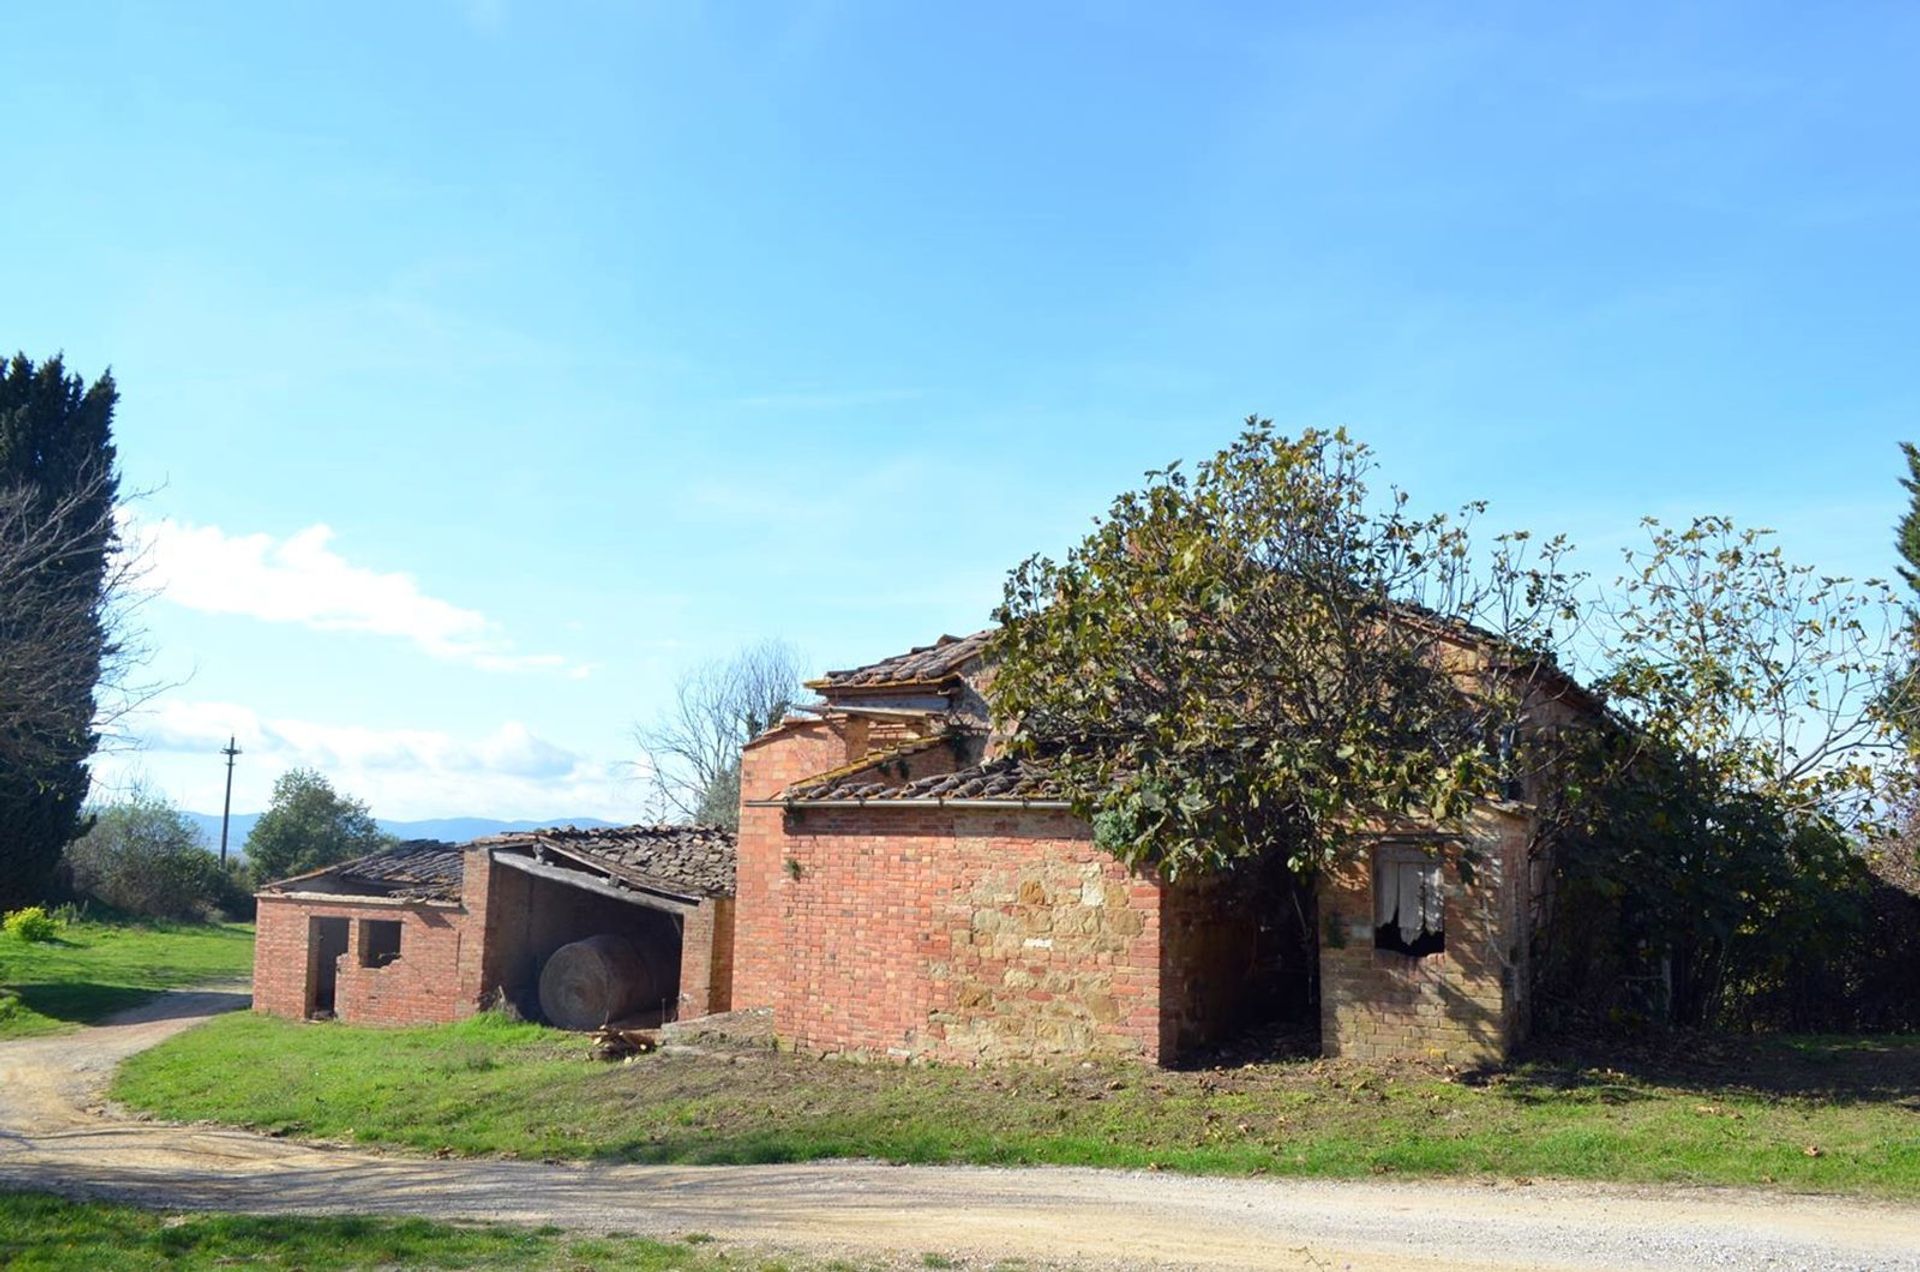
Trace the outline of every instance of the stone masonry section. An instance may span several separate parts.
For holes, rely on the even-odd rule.
[[[1467,832],[1478,859],[1470,874],[1462,870],[1462,845],[1456,841],[1438,848],[1444,883],[1445,950],[1419,957],[1375,948],[1372,852],[1322,877],[1319,891],[1322,1053],[1365,1060],[1417,1057],[1464,1065],[1489,1063],[1503,1058],[1524,1035],[1526,1016],[1521,996],[1526,980],[1523,904],[1528,823],[1522,817],[1487,808],[1474,816]]]
[[[1093,844],[1086,825],[1062,811],[982,807],[778,808],[751,804],[843,764],[858,743],[839,720],[799,723],[751,744],[743,758],[743,812],[739,849],[735,1006],[773,1008],[775,1031],[785,1044],[820,1053],[962,1062],[1099,1055],[1159,1060],[1171,1049],[1178,1023],[1164,1016],[1161,991],[1161,882],[1133,874]],[[905,782],[953,768],[955,756],[944,747],[911,756]]]

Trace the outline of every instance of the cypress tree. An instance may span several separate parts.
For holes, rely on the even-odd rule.
[[[1905,564],[1899,567],[1899,574],[1916,593],[1920,593],[1920,449],[1910,442],[1901,442],[1901,448],[1907,464],[1908,474],[1899,481],[1909,498],[1909,506],[1897,525],[1896,547]]]
[[[8,535],[0,550],[13,552],[0,589],[0,661],[10,672],[0,687],[0,909],[41,897],[64,846],[85,831],[82,809],[89,787],[88,762],[96,747],[95,692],[104,660],[113,654],[106,622],[106,587],[115,542],[113,513],[118,481],[110,428],[117,394],[110,372],[88,385],[56,356],[38,365],[19,353],[0,370],[0,495],[9,510]]]

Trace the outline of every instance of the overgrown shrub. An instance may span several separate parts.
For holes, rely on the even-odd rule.
[[[0,927],[9,935],[19,940],[29,942],[48,942],[57,938],[61,924],[42,907],[36,905],[9,912],[0,923]]]
[[[1857,842],[1826,818],[1790,811],[1774,798],[1729,788],[1695,759],[1650,745],[1642,738],[1617,733],[1564,755],[1546,806],[1553,895],[1546,926],[1536,934],[1534,966],[1542,1026],[1661,1023],[1684,1026],[1810,1031],[1866,1028],[1862,982],[1880,973],[1866,945],[1874,881]]]
[[[67,862],[75,892],[132,915],[179,920],[204,920],[214,917],[232,890],[214,854],[202,846],[197,828],[166,800],[147,792],[137,791],[124,802],[98,810],[91,830],[67,849]]]
[[[217,870],[217,887],[215,904],[221,916],[230,921],[252,921],[256,916],[255,886],[253,872],[246,862],[233,860],[222,870]]]
[[[1911,828],[1905,836],[1871,855],[1863,937],[1858,947],[1852,993],[1858,1017],[1855,1028],[1878,1031],[1920,1031],[1920,857]]]

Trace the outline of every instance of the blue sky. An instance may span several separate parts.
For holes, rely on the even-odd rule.
[[[60,4],[9,13],[0,53],[0,115],[11,123],[0,195],[0,344],[120,379],[120,450],[164,589],[144,612],[169,690],[102,776],[143,775],[192,808],[217,807],[225,732],[242,734],[236,807],[257,809],[280,768],[315,762],[387,817],[639,815],[630,728],[657,710],[679,671],[764,636],[789,639],[822,669],[982,626],[1007,567],[1032,550],[1058,550],[1143,469],[1217,449],[1247,412],[1355,430],[1424,506],[1490,498],[1490,523],[1569,532],[1602,569],[1641,516],[1723,512],[1777,529],[1791,554],[1835,572],[1888,573],[1900,439],[1917,430],[1920,10],[1907,5],[1357,6],[550,4],[421,1],[403,4]]]

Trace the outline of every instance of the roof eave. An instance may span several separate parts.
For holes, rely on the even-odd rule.
[[[930,690],[952,688],[963,682],[965,678],[957,671],[937,677],[925,677],[879,681],[837,681],[825,678],[803,682],[803,686],[823,694],[830,691],[836,694],[875,694],[910,689]]]
[[[464,907],[460,900],[437,898],[382,896],[347,893],[332,893],[301,891],[278,891],[270,886],[253,894],[256,900],[285,900],[309,903],[346,906],[369,906],[385,908],[421,908],[459,910]]]
[[[774,799],[745,801],[746,807],[775,807],[798,811],[813,808],[947,808],[1056,810],[1071,811],[1071,802],[1059,799],[938,797],[899,799],[880,797],[826,799]]]

